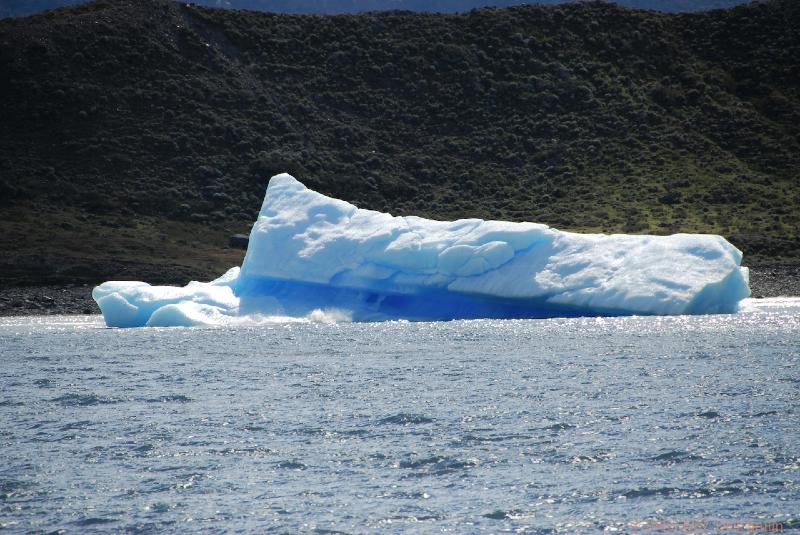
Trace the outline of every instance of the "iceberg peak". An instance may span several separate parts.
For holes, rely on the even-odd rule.
[[[268,182],[267,191],[267,196],[277,194],[277,192],[282,190],[293,191],[298,191],[307,189],[303,184],[291,175],[287,173],[282,173],[272,177]]]

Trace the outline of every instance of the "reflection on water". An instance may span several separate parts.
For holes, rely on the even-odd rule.
[[[800,382],[800,300],[794,299],[746,300],[741,314],[727,316],[595,318],[505,321],[338,323],[308,319],[253,318],[251,324],[199,328],[107,330],[99,317],[0,318],[0,525],[15,531],[243,531],[424,532],[596,532],[605,528],[626,532],[745,531],[744,525],[795,527],[800,493],[800,434],[797,430]]]

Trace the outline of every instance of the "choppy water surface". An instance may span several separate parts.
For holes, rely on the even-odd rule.
[[[422,323],[336,324],[283,321],[205,329],[106,330],[98,316],[0,319],[0,525],[12,531],[135,532],[187,531],[386,532],[623,532],[747,531],[746,523],[796,528],[800,502],[800,308],[797,301],[765,301],[736,316],[572,319]]]

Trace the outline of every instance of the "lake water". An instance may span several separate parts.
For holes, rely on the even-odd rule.
[[[749,301],[748,312],[730,316],[593,318],[512,321],[394,322],[368,324],[271,321],[206,329],[106,329],[98,316],[1,318],[0,326],[0,526],[11,532],[212,532],[481,533],[485,532],[562,533],[613,531],[621,533],[752,532],[754,527],[800,528],[800,299]]]

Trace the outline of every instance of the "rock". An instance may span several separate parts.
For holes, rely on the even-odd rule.
[[[230,237],[229,242],[229,247],[241,249],[246,250],[248,246],[249,242],[249,236],[244,234],[235,234]]]

